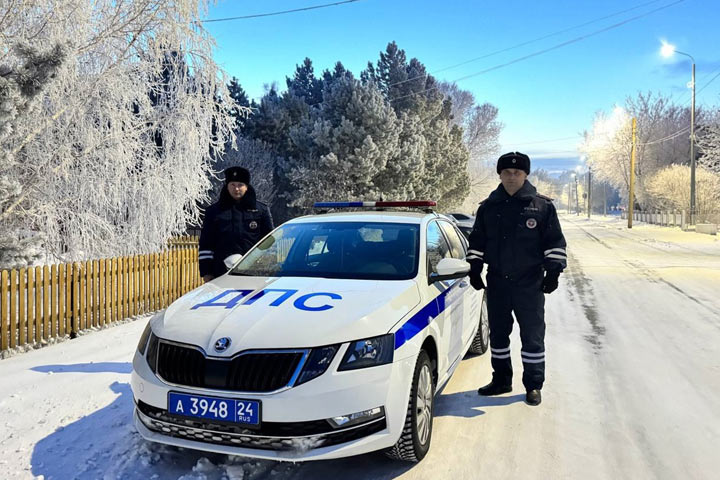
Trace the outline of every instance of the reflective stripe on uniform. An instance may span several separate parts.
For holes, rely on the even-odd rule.
[[[210,259],[212,260],[214,258],[212,254],[210,255],[200,255],[198,256],[198,260]]]
[[[491,358],[500,359],[507,359],[511,357],[510,353],[500,355],[493,353],[491,354]]]
[[[563,255],[553,254],[548,254],[550,255],[546,255],[545,258],[557,259],[562,260],[566,260],[567,258],[567,257]]]
[[[545,353],[544,352],[536,353],[532,353],[521,351],[521,355],[527,357],[544,357],[545,355]]]
[[[499,349],[497,348],[492,348],[491,346],[491,352],[496,353],[509,353],[510,351],[511,350],[509,346],[508,347]]]
[[[545,251],[544,250],[544,255],[547,256],[552,253],[566,255],[566,250],[567,249],[558,247],[559,248],[552,248]]]
[[[528,363],[532,364],[539,363],[545,363],[545,352],[536,353],[532,353],[521,351],[521,357],[523,363]]]

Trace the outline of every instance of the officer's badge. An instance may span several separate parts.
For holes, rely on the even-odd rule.
[[[526,227],[530,229],[534,229],[537,225],[537,220],[534,218],[528,218],[526,221]]]
[[[249,224],[249,228],[252,229],[252,230],[257,229],[258,225],[256,221],[251,221]]]

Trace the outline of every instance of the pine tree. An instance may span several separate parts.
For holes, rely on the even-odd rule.
[[[309,58],[305,58],[302,64],[296,66],[296,70],[292,78],[286,78],[288,92],[296,97],[301,98],[309,105],[316,106],[322,101],[322,81],[315,77],[312,62]]]
[[[231,114],[235,120],[237,130],[240,131],[245,122],[247,112],[239,107],[253,107],[245,91],[239,82],[237,78],[233,76],[227,86],[230,98],[232,98],[236,105],[231,108]]]

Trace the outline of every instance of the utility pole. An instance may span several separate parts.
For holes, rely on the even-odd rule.
[[[587,216],[589,220],[591,216],[592,202],[592,180],[591,167],[588,167],[588,174],[587,172],[588,179],[587,202],[588,200]]]
[[[694,58],[691,57],[692,61],[692,76],[691,81],[692,85],[691,118],[690,143],[691,179],[690,204],[691,224],[695,226],[696,220],[696,162],[694,149],[695,139],[695,63]]]
[[[579,216],[580,211],[579,207],[579,203],[578,186],[577,176],[576,174],[574,178],[575,180],[575,199],[576,207],[575,212],[576,210],[576,215]]]
[[[572,190],[571,183],[568,183],[567,188],[568,186],[568,196],[567,209],[567,213],[570,214],[571,212],[571,194]]]
[[[628,228],[631,229],[632,225],[634,206],[634,193],[635,171],[636,142],[636,118],[632,117],[632,143],[631,154],[630,177],[628,208]]]

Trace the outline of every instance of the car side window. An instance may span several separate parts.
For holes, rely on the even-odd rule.
[[[438,222],[445,234],[449,242],[451,251],[454,258],[465,259],[466,254],[463,242],[458,234],[456,229],[448,222]]]
[[[442,258],[452,258],[450,248],[437,222],[433,222],[429,223],[427,229],[427,245],[426,249],[428,261],[428,273],[437,273],[437,265]]]

